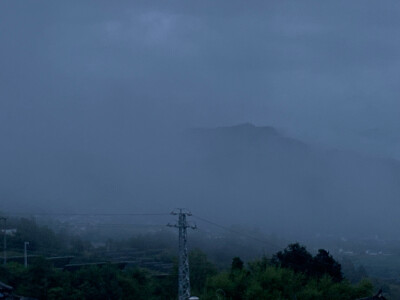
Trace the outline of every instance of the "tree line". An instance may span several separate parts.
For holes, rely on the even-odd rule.
[[[222,266],[210,260],[204,252],[199,249],[191,250],[189,258],[192,295],[198,296],[202,299],[229,299],[234,300],[245,299],[313,299],[350,300],[373,295],[373,286],[370,281],[365,279],[355,284],[343,277],[341,265],[324,249],[320,249],[314,256],[302,245],[295,243],[269,257],[264,256],[246,263],[239,257],[231,258],[231,265]],[[56,268],[52,262],[40,256],[31,261],[27,269],[21,263],[11,262],[0,267],[0,281],[14,287],[16,294],[45,300],[60,299],[70,300],[75,299],[155,299],[177,299],[178,276],[177,257],[171,254],[170,259],[175,265],[169,274],[157,274],[145,269],[134,267],[122,269],[111,263],[87,266],[73,271]],[[64,231],[55,232],[47,226],[40,226],[34,220],[23,219],[13,222],[18,232],[9,241],[11,247],[16,247],[28,239],[33,250],[46,249],[51,252],[61,254],[72,253],[79,256],[89,255],[93,249],[89,241]],[[129,242],[132,246],[143,247],[143,237],[139,239],[132,238]]]

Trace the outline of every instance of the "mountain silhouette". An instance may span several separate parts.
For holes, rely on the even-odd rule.
[[[398,204],[400,193],[400,163],[394,160],[369,157],[357,153],[335,150],[328,150],[307,144],[301,141],[287,137],[272,127],[258,127],[247,123],[235,126],[206,129],[196,129],[189,132],[190,147],[186,149],[185,158],[187,169],[183,181],[191,188],[193,193],[202,194],[197,199],[210,210],[218,212],[221,218],[234,222],[242,220],[261,224],[274,231],[309,233],[315,232],[345,234],[389,233],[397,224]]]

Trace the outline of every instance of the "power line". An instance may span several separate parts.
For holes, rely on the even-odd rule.
[[[246,233],[237,231],[222,225],[218,224],[214,222],[198,216],[196,215],[191,215],[195,218],[199,220],[209,224],[220,228],[235,234],[241,235],[254,240],[260,243],[267,244],[267,245],[277,249],[281,249],[281,247],[277,245],[266,240],[260,239]]]
[[[164,228],[166,226],[163,224],[147,224],[129,223],[89,223],[72,223],[68,225],[75,225],[86,226],[84,225],[91,226],[122,226],[147,227],[160,227]]]
[[[171,213],[62,213],[58,212],[54,213],[30,213],[10,212],[7,216],[60,216],[71,217],[75,216],[88,217],[101,217],[124,216],[132,217],[149,216],[167,216]],[[199,216],[193,214],[193,217],[201,221],[230,232],[253,240],[277,249],[281,249],[282,247],[270,242],[248,234],[247,233],[238,231],[214,222]],[[102,223],[96,224],[90,224],[90,223],[86,225],[101,226],[159,226],[161,225],[149,224],[140,224],[118,223],[106,224]]]
[[[14,212],[6,214],[9,216],[162,216],[171,215],[168,213],[17,213]]]

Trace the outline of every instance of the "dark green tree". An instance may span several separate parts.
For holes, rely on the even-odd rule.
[[[288,268],[294,270],[295,272],[299,272],[309,274],[312,267],[313,259],[312,255],[308,252],[304,246],[302,246],[298,243],[288,245],[286,249],[275,254],[272,259],[272,263],[283,268]]]
[[[199,249],[195,249],[189,253],[190,271],[190,278],[192,294],[200,294],[203,290],[206,284],[207,278],[217,274],[217,270],[214,264],[213,264],[207,259],[207,255]]]
[[[341,269],[341,265],[335,260],[333,258],[327,251],[323,249],[319,249],[318,254],[313,257],[312,263],[312,267],[310,271],[311,275],[318,277],[321,277],[326,274],[330,276],[335,282],[339,282],[343,280],[343,277]]]
[[[232,271],[241,270],[243,270],[244,264],[242,260],[238,257],[234,257],[232,261],[231,268]]]

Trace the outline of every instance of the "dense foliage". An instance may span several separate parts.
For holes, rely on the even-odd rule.
[[[313,256],[307,251],[305,247],[298,244],[297,242],[289,245],[284,251],[280,251],[275,255],[273,257],[272,262],[277,266],[291,269],[296,272],[300,272],[313,277],[319,278],[325,275],[329,275],[333,281],[338,282],[343,281],[343,276],[341,270],[341,265],[333,259],[333,258],[326,250],[322,249],[319,250],[317,255]]]
[[[110,264],[102,266],[94,266],[86,267],[74,272],[64,271],[53,268],[47,260],[41,260],[36,260],[34,264],[26,269],[20,264],[12,263],[0,268],[0,276],[1,280],[16,288],[16,294],[29,296],[41,299],[72,299],[136,299],[173,299],[176,291],[170,278],[152,278],[147,271],[135,269],[122,271]]]
[[[284,299],[323,300],[328,299],[333,300],[337,299],[339,300],[346,299],[351,300],[372,295],[373,286],[369,281],[363,280],[357,285],[353,285],[345,280],[337,281],[326,272],[308,275],[307,269],[304,273],[295,266],[292,268],[277,266],[266,258],[250,263],[247,268],[240,264],[239,259],[235,258],[232,264],[231,270],[222,272],[209,278],[204,294],[202,299],[214,299],[217,295],[222,299],[230,299],[234,300],[245,299]]]
[[[371,295],[373,287],[369,281],[362,281],[357,285],[353,285],[344,280],[338,282],[326,272],[322,276],[318,276],[275,265],[265,257],[246,265],[238,257],[234,258],[230,269],[218,272],[214,265],[208,261],[205,254],[197,250],[190,253],[192,293],[204,299],[230,299],[234,300],[245,299],[299,299],[329,299],[333,300],[352,299]],[[170,275],[161,277],[153,276],[146,270],[136,269],[121,270],[112,264],[84,267],[76,271],[62,271],[53,267],[50,262],[44,259],[37,259],[30,267],[25,269],[21,264],[13,263],[0,267],[0,279],[10,285],[15,286],[17,294],[44,299],[138,299],[176,299],[177,291],[177,270],[176,267]]]
[[[41,299],[89,299],[155,299],[177,299],[177,258],[170,254],[166,260],[175,262],[169,274],[131,267],[120,270],[116,264],[91,265],[82,267],[74,271],[56,268],[53,261],[44,258],[53,255],[75,255],[75,261],[84,258],[81,262],[90,262],[90,258],[103,259],[89,241],[62,230],[56,232],[48,227],[39,225],[32,219],[20,219],[9,222],[17,229],[16,234],[8,239],[12,255],[22,255],[18,250],[25,240],[30,242],[29,251],[33,252],[36,256],[30,258],[30,264],[27,269],[21,264],[22,260],[10,260],[7,265],[0,266],[0,281],[13,286],[16,294]],[[307,251],[305,247],[298,244],[293,244],[275,254],[270,261],[265,257],[245,264],[240,257],[234,257],[230,267],[221,268],[220,264],[209,261],[206,254],[197,249],[190,251],[190,273],[192,294],[204,299],[305,299],[332,299],[353,299],[372,295],[373,285],[368,281],[360,281],[357,285],[353,285],[342,276],[341,265],[326,251],[322,249],[314,256]],[[143,236],[130,239],[126,242],[108,241],[106,248],[113,250],[120,250],[127,245],[140,249],[162,247],[166,241],[156,234],[156,239]]]

